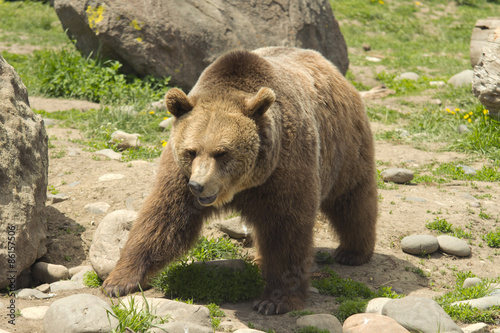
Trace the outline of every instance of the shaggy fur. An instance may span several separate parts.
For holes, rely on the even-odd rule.
[[[171,138],[162,155],[156,183],[131,231],[116,268],[104,282],[104,289],[112,295],[122,295],[138,290],[138,283],[144,283],[148,274],[155,272],[187,251],[197,239],[204,218],[221,209],[238,210],[247,223],[253,224],[255,240],[261,257],[260,263],[266,286],[262,296],[253,307],[263,314],[280,314],[303,307],[308,288],[308,269],[313,243],[313,229],[318,211],[324,213],[339,236],[340,242],[334,258],[342,264],[359,265],[369,260],[373,253],[376,235],[377,199],[373,141],[368,120],[359,94],[332,65],[317,52],[292,48],[263,48],[252,52],[236,51],[222,56],[206,69],[188,96],[178,89],[170,89],[166,96],[167,108],[176,117]]]

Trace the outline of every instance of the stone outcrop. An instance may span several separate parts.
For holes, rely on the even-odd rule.
[[[188,90],[193,86],[203,69],[223,53],[235,49],[254,49],[267,46],[289,46],[315,49],[339,67],[342,73],[346,73],[348,66],[347,48],[328,0],[285,0],[269,1],[261,0],[245,1],[235,0],[193,1],[177,0],[164,1],[158,0],[126,1],[120,0],[109,0],[104,3],[97,0],[54,0],[54,7],[63,25],[70,37],[76,39],[76,46],[87,55],[93,54],[120,61],[124,71],[141,75],[153,75],[159,77],[171,77],[171,83]]]
[[[11,281],[7,279],[13,274],[17,276],[24,270],[31,266],[35,261],[46,253],[45,241],[46,233],[45,205],[48,176],[48,138],[41,117],[33,113],[29,106],[28,95],[26,88],[13,68],[0,55],[0,226],[0,288],[5,288]]]
[[[500,110],[500,27],[499,27],[489,35],[487,41],[482,50],[482,53],[478,63],[474,68],[472,83],[472,90],[474,94],[479,100],[489,111],[491,116],[498,119]]]

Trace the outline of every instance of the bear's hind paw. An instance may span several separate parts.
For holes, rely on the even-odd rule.
[[[133,282],[126,283],[120,284],[122,283],[114,283],[113,281],[109,281],[109,278],[105,280],[103,284],[102,289],[105,294],[110,297],[117,297],[124,296],[131,293],[138,291],[140,289],[139,284],[140,283],[131,283]]]
[[[254,302],[253,307],[254,310],[264,315],[284,314],[290,311],[296,309],[292,305],[287,302],[283,301],[275,303],[271,300],[267,299],[259,299]]]

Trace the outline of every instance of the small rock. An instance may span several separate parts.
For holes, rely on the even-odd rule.
[[[448,84],[451,84],[457,87],[463,85],[467,85],[471,86],[473,77],[473,70],[468,69],[461,72],[453,76],[448,80]]]
[[[401,129],[396,129],[395,131],[399,134],[401,138],[405,138],[410,136],[410,134],[407,130]]]
[[[57,265],[51,264],[44,262],[37,262],[32,267],[32,276],[34,280],[44,283],[50,283],[61,280],[68,279],[69,277],[69,273],[67,268],[61,265]]]
[[[395,80],[406,80],[417,81],[420,77],[417,73],[411,72],[406,72],[401,74],[397,76],[396,76]]]
[[[383,59],[376,57],[368,56],[365,58],[367,61],[374,62],[381,62],[382,60]]]
[[[310,286],[309,288],[309,292],[312,293],[319,294],[319,290],[317,288]]]
[[[442,252],[450,254],[461,257],[466,257],[470,255],[471,251],[470,246],[464,241],[458,238],[452,236],[446,235],[436,236],[439,244],[439,248]]]
[[[467,326],[463,328],[462,329],[464,333],[487,333],[489,332],[488,327],[488,325],[484,323],[476,323]]]
[[[89,259],[92,266],[102,280],[105,279],[116,265],[120,257],[120,252],[126,242],[132,223],[137,217],[137,212],[126,210],[117,210],[105,216],[97,228],[93,236],[92,243],[89,252]]]
[[[463,283],[463,288],[467,288],[479,285],[482,281],[480,278],[476,277],[471,277],[473,278],[466,278]]]
[[[423,198],[415,197],[406,197],[406,201],[419,202],[427,202],[427,200]]]
[[[110,143],[116,144],[116,147],[121,150],[131,148],[135,149],[141,146],[141,144],[139,138],[140,134],[130,134],[119,130],[112,133]]]
[[[35,289],[41,291],[42,293],[46,293],[50,291],[50,284],[46,283],[42,284],[36,287]]]
[[[53,204],[61,202],[70,199],[68,198],[70,197],[63,193],[60,193],[56,194],[49,194],[47,195],[47,199]]]
[[[474,176],[476,174],[476,170],[473,168],[469,166],[461,164],[459,164],[455,167],[459,168],[459,166],[463,170],[465,175],[470,175]]]
[[[111,159],[116,160],[120,160],[122,156],[122,154],[111,149],[104,149],[94,152],[94,154],[105,156]]]
[[[94,214],[102,214],[107,212],[110,207],[110,205],[104,202],[98,202],[96,203],[88,204],[84,206],[84,210],[85,209],[91,213]]]
[[[344,323],[343,328],[343,332],[350,333],[378,333],[382,332],[399,333],[405,333],[410,332],[399,324],[393,319],[389,317],[374,313],[358,313],[347,318]]]
[[[362,47],[364,51],[369,51],[371,50],[371,46],[367,44],[363,44]]]
[[[380,174],[383,180],[387,182],[393,182],[402,184],[410,182],[413,179],[414,175],[412,171],[407,169],[399,168],[390,168],[392,169],[387,169],[381,172]]]
[[[74,276],[74,275],[87,268],[90,268],[91,270],[91,266],[84,265],[80,265],[80,266],[73,267],[68,269],[69,274],[70,278]]]
[[[21,316],[27,319],[35,320],[39,320],[43,319],[46,313],[49,308],[49,306],[37,306],[35,307],[30,307],[20,310]]]
[[[476,201],[474,202],[472,202],[468,205],[471,207],[475,208],[479,208],[481,207],[481,203]]]
[[[442,87],[446,85],[447,84],[443,81],[430,81],[430,85],[433,86]]]
[[[443,104],[441,100],[439,99],[432,99],[431,102],[439,106],[441,106]]]
[[[474,308],[481,309],[479,310],[484,310],[489,308],[493,306],[500,306],[500,296],[485,296],[487,297],[482,297],[480,298],[462,301],[458,301],[451,304],[452,305],[468,304],[469,305]]]
[[[471,132],[467,125],[459,125],[457,129],[458,133],[462,134],[466,133],[470,133]]]
[[[77,148],[68,148],[68,156],[72,156],[72,157],[80,155],[81,151],[81,149]]]
[[[400,295],[404,293],[403,289],[399,287],[393,287],[392,290],[393,291],[398,294],[400,294]]]
[[[338,319],[334,316],[330,314],[315,314],[311,315],[306,315],[298,318],[296,324],[300,327],[313,326],[325,330],[325,329],[332,333],[342,333],[342,325]]]
[[[171,127],[174,120],[174,118],[172,117],[168,118],[167,118],[160,122],[159,125],[160,128],[167,129]]]
[[[106,174],[100,177],[99,177],[98,181],[102,182],[106,181],[119,180],[124,178],[126,177],[122,174]]]
[[[22,299],[44,299],[53,297],[55,295],[46,294],[36,289],[32,289],[27,288],[16,291],[16,297]]]
[[[413,254],[419,255],[424,253],[429,254],[436,252],[438,250],[439,246],[437,238],[431,235],[409,235],[411,236],[404,237],[401,242],[401,246],[403,251],[408,253]]]
[[[50,291],[53,292],[64,290],[69,290],[82,289],[86,287],[82,284],[74,281],[66,280],[62,280],[64,281],[59,281],[51,283],[50,286]]]
[[[167,111],[166,104],[164,100],[158,100],[160,101],[152,102],[151,104],[151,108],[152,108],[156,111]]]
[[[73,187],[80,184],[82,182],[80,181],[75,181],[77,182],[73,182],[67,185],[70,187]]]
[[[83,281],[84,279],[85,274],[90,271],[94,271],[92,267],[90,266],[84,266],[84,268],[77,273],[71,277],[71,281],[76,282],[82,285],[84,285]]]
[[[190,322],[181,322],[177,321],[175,322],[170,322],[165,324],[161,324],[155,325],[155,327],[148,330],[148,332],[155,333],[162,333],[166,332],[171,333],[187,333],[185,332],[194,333],[212,333],[214,332],[210,327],[197,325]]]
[[[472,195],[468,193],[466,193],[462,195],[462,197],[468,200],[477,201],[477,198],[476,198]]]
[[[369,301],[364,312],[367,313],[372,313],[381,314],[383,308],[388,302],[392,301],[392,299],[385,297],[378,297],[380,298],[375,298]]]
[[[425,298],[410,296],[399,299],[395,299],[385,305],[382,311],[382,315],[388,316],[395,320],[404,327],[409,330],[425,333],[435,333],[437,327],[442,332],[454,332],[458,333],[462,331],[453,321],[447,313],[433,300],[429,298]]]
[[[45,315],[43,323],[43,328],[45,332],[109,332],[118,325],[118,320],[112,316],[108,316],[107,311],[113,313],[111,307],[103,300],[96,296],[88,294],[78,294],[56,300],[49,308]]]
[[[209,327],[211,326],[209,309],[201,305],[193,305],[162,298],[146,298],[146,299],[148,305],[152,310],[151,312],[159,316],[164,317],[168,315],[173,321],[180,322],[187,321],[197,325]],[[128,308],[133,300],[136,309],[145,308],[144,298],[140,296],[129,296],[119,305]]]
[[[228,235],[232,238],[239,239],[244,238],[251,234],[252,230],[251,226],[247,226],[242,220],[240,216],[226,220],[222,220],[214,224],[220,229],[220,230]]]
[[[47,127],[55,125],[55,124],[54,120],[47,118],[42,118],[43,122],[45,127]]]

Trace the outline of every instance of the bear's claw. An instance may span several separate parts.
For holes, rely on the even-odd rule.
[[[289,312],[291,309],[289,305],[284,302],[279,302],[275,304],[274,302],[268,299],[259,299],[254,302],[253,307],[254,310],[264,315],[268,315],[283,314]]]
[[[131,293],[135,292],[139,290],[139,282],[130,280],[126,282],[118,281],[114,281],[108,277],[104,282],[102,288],[105,294],[111,297],[117,297],[124,296]]]
[[[371,258],[372,254],[360,254],[362,253],[347,250],[345,249],[339,248],[334,252],[333,257],[335,261],[341,264],[352,266],[357,266],[366,263]]]

